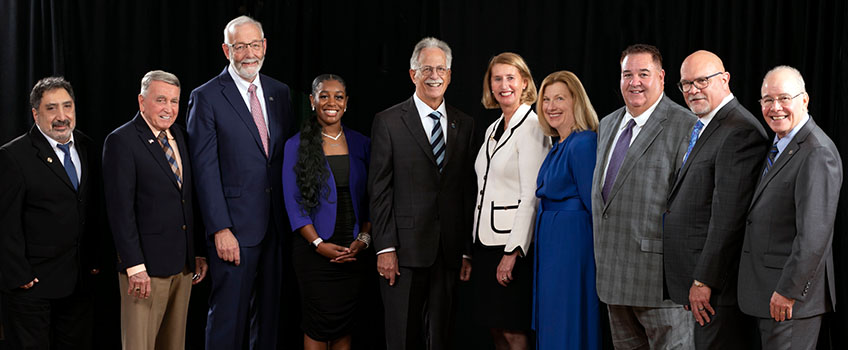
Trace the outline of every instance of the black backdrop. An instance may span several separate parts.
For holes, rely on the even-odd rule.
[[[306,96],[312,78],[321,73],[333,72],[346,78],[351,98],[345,124],[369,135],[372,115],[411,96],[414,89],[407,75],[411,47],[423,36],[437,36],[450,44],[454,54],[452,82],[447,93],[447,101],[478,119],[478,134],[498,113],[484,110],[480,103],[481,80],[489,58],[503,51],[517,52],[526,59],[538,83],[548,73],[566,68],[579,75],[601,117],[622,105],[618,84],[618,53],[629,44],[641,42],[657,45],[664,55],[668,96],[683,105],[680,93],[675,88],[681,61],[696,49],[708,49],[722,57],[731,77],[732,90],[741,103],[758,116],[759,85],[765,72],[777,64],[793,65],[804,75],[811,100],[810,113],[843,153],[848,155],[848,121],[840,116],[848,106],[848,32],[844,23],[848,13],[846,1],[762,1],[531,1],[526,3],[499,1],[263,1],[259,0],[189,1],[162,0],[118,1],[0,0],[0,41],[7,49],[0,51],[0,145],[23,133],[33,124],[27,97],[34,82],[47,75],[63,75],[76,87],[78,128],[101,142],[107,133],[134,116],[140,77],[151,69],[163,69],[177,74],[183,84],[180,123],[184,122],[189,91],[219,73],[227,64],[220,47],[225,23],[241,14],[250,15],[263,23],[269,46],[263,72],[291,85],[295,110],[301,116],[307,112]],[[837,272],[838,312],[829,318],[834,348],[848,348],[848,312],[842,311],[847,300],[848,239],[844,237],[847,221],[843,191],[834,244]],[[484,331],[468,326],[468,314],[460,314],[457,327],[472,334],[457,341],[476,348],[486,343]],[[202,322],[202,287],[193,298],[193,322]],[[460,308],[471,298],[463,287]],[[199,345],[195,328],[188,341]]]

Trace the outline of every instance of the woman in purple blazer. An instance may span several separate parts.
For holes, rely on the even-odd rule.
[[[310,101],[316,117],[305,120],[300,132],[286,142],[283,169],[283,188],[286,209],[293,230],[303,238],[294,237],[292,259],[300,290],[305,349],[350,349],[352,332],[370,267],[356,257],[370,246],[371,224],[368,217],[367,172],[370,154],[370,140],[362,134],[342,126],[340,122],[347,105],[346,87],[341,77],[324,73],[313,80]]]

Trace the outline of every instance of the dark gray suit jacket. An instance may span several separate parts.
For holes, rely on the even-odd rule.
[[[372,129],[372,147],[368,187],[372,219],[374,244],[376,251],[396,246],[399,267],[429,267],[434,263],[440,249],[448,268],[459,268],[463,254],[468,252],[471,239],[475,184],[473,165],[474,161],[471,144],[474,120],[451,106],[446,106],[448,120],[446,133],[447,137],[443,173],[439,173],[431,147],[413,99],[413,97],[378,114],[374,118]]]
[[[835,285],[832,252],[833,229],[842,180],[842,163],[837,148],[831,140],[815,123],[811,118],[798,132],[779,156],[770,171],[760,181],[756,188],[747,215],[746,228],[740,263],[738,293],[738,304],[744,313],[761,318],[769,318],[769,304],[773,291],[795,300],[792,318],[803,318],[818,315],[833,310],[835,306]]]
[[[750,202],[758,176],[762,170],[762,161],[769,147],[764,129],[757,119],[734,98],[721,108],[700,135],[686,162],[679,172],[668,200],[669,209],[665,216],[663,236],[665,280],[670,298],[678,304],[689,305],[689,291],[694,279],[703,282],[711,288],[710,303],[714,306],[736,305],[736,287],[739,256],[744,235],[745,213]]]
[[[696,119],[692,113],[664,96],[629,148],[609,195],[608,200],[605,204],[601,194],[604,178],[604,170],[612,145],[625,111],[623,107],[603,118],[599,126],[597,160],[594,174],[592,192],[592,205],[597,289],[600,300],[608,304],[650,307],[673,306],[669,303],[663,303],[662,216],[666,209],[668,195],[688,144],[689,135]]]

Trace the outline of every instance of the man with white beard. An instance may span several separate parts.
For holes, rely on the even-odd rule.
[[[230,63],[221,74],[192,91],[189,102],[188,128],[190,153],[197,176],[195,184],[207,240],[209,267],[212,285],[206,333],[206,349],[241,349],[247,345],[246,328],[250,326],[250,349],[276,349],[278,328],[282,253],[280,238],[289,231],[281,194],[281,175],[284,141],[295,132],[291,114],[289,89],[285,84],[259,73],[264,60],[267,44],[261,23],[247,16],[241,16],[228,23],[224,30],[223,52]]]

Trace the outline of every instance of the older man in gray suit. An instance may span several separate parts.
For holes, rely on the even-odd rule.
[[[690,112],[663,96],[664,78],[661,54],[654,46],[637,44],[624,49],[621,58],[621,92],[626,106],[602,118],[599,129],[597,159],[593,182],[592,197],[597,288],[600,299],[608,304],[613,343],[617,349],[665,348],[688,349],[693,348],[691,318],[683,307],[663,298],[662,216],[666,206],[667,196],[688,145],[688,137],[696,119]]]
[[[842,162],[836,147],[829,137],[816,125],[807,110],[809,99],[802,76],[795,68],[780,66],[768,71],[763,82],[760,102],[764,119],[775,135],[772,147],[766,157],[761,178],[756,188],[748,211],[746,232],[741,255],[738,286],[738,301],[742,312],[759,318],[759,330],[763,349],[815,349],[823,314],[834,310],[835,288],[832,252],[833,229],[842,180]]]

